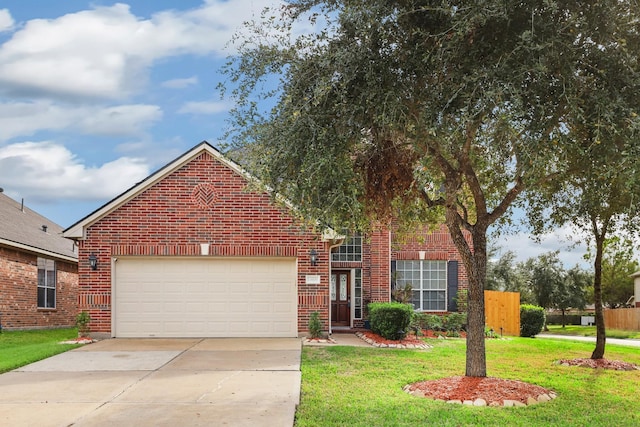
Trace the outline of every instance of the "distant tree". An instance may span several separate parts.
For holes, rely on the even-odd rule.
[[[592,284],[593,275],[578,266],[575,266],[564,274],[563,280],[559,282],[557,287],[554,291],[552,297],[552,307],[562,312],[562,327],[564,328],[566,324],[565,316],[567,309],[584,309],[586,305],[587,290]]]
[[[505,291],[508,289],[513,289],[517,287],[512,284],[516,273],[515,266],[516,256],[514,252],[509,250],[504,253],[497,259],[492,258],[490,253],[487,268],[486,289],[491,290]]]
[[[564,268],[558,256],[559,252],[555,251],[539,255],[537,258],[531,258],[525,262],[525,266],[530,270],[530,285],[536,301],[536,305],[548,309],[554,307],[554,298],[559,288],[563,287],[565,273]]]
[[[611,308],[623,307],[634,293],[634,281],[630,276],[639,269],[639,264],[634,258],[634,246],[631,240],[615,236],[606,239],[604,243],[602,265],[602,296],[603,304]]]
[[[493,256],[488,260],[487,272],[486,289],[508,292],[520,292],[520,302],[531,304],[535,303],[532,292],[528,284],[530,278],[529,270],[520,262],[516,262],[516,254],[510,250],[505,252],[497,259]]]

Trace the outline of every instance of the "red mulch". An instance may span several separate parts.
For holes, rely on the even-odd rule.
[[[488,377],[478,377],[457,376],[414,383],[408,386],[408,391],[420,390],[425,397],[447,401],[474,401],[478,399],[483,399],[487,406],[503,406],[505,400],[516,401],[526,405],[533,399],[537,401],[540,396],[545,394],[551,398],[556,397],[553,392],[540,386],[518,381]]]
[[[626,362],[615,360],[601,359],[580,358],[576,359],[567,359],[559,360],[558,364],[565,366],[576,366],[597,369],[608,369],[624,371],[640,370],[639,366]]]
[[[400,340],[388,340],[384,338],[379,335],[368,330],[360,332],[364,335],[374,341],[383,344],[404,344],[402,345],[410,344],[423,343],[422,338],[436,339],[445,337],[442,334],[436,333],[430,330],[423,331],[422,335],[416,337],[415,334],[408,334],[404,339]],[[466,338],[466,334],[462,331],[459,338]]]

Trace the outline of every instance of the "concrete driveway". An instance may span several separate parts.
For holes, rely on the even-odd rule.
[[[293,338],[244,339],[111,339],[91,344],[0,375],[0,425],[13,426],[286,426],[293,426],[296,405],[300,402],[300,367],[301,340]]]

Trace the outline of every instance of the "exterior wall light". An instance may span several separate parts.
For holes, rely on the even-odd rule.
[[[315,249],[311,249],[310,254],[309,252],[310,258],[310,262],[312,266],[316,266],[318,264],[319,256],[318,258],[318,253]]]
[[[96,253],[91,253],[89,257],[89,265],[92,270],[97,270],[98,264],[98,260],[96,255],[94,254]]]

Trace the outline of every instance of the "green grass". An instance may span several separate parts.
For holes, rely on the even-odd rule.
[[[26,331],[3,331],[0,335],[0,374],[17,368],[75,348],[79,346],[75,344],[60,344],[60,342],[77,338],[77,329],[73,328],[65,329],[30,330]]]
[[[596,326],[567,325],[563,329],[561,325],[548,325],[549,331],[543,331],[542,333],[546,334],[569,335],[596,337]],[[640,339],[640,331],[631,331],[610,329],[606,329],[606,335],[608,338],[629,339]]]
[[[449,404],[412,396],[402,391],[402,386],[414,382],[464,374],[465,358],[465,340],[430,341],[435,347],[427,351],[383,349],[360,347],[304,347],[302,358],[302,387],[301,402],[296,415],[296,426],[411,426],[426,425],[449,426],[640,426],[640,371],[625,372],[597,370],[575,367],[565,367],[554,364],[555,360],[565,358],[588,358],[593,350],[593,344],[531,338],[508,338],[487,341],[487,367],[489,376],[519,380],[539,385],[557,392],[559,397],[551,402],[520,408],[471,407]],[[608,345],[605,356],[609,359],[622,360],[640,365],[640,353],[637,349]]]

